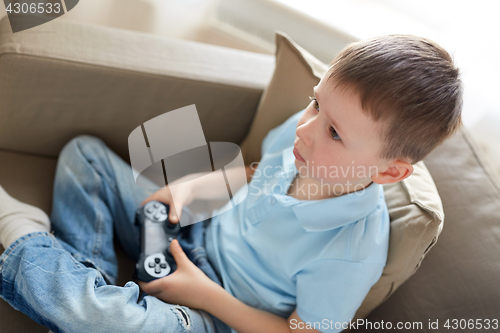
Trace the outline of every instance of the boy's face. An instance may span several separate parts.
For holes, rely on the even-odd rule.
[[[328,71],[314,89],[315,97],[307,107],[299,121],[297,126],[294,146],[295,164],[301,176],[326,184],[334,185],[338,184],[349,188],[353,185],[359,184],[360,189],[372,182],[371,176],[389,169],[386,161],[379,159],[378,155],[382,147],[380,135],[383,123],[377,123],[362,111],[360,99],[353,91],[340,86],[336,87],[332,80],[327,81],[329,73]]]

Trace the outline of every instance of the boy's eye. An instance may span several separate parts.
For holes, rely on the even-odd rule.
[[[333,140],[334,139],[336,141],[341,141],[341,139],[338,134],[334,128],[335,127],[330,126],[329,131],[330,129],[330,134]],[[309,99],[314,102],[314,107],[319,113],[319,105],[316,98],[311,96],[309,96]]]
[[[309,96],[309,98],[312,102],[313,100],[314,106],[314,107],[318,112],[319,110],[319,105],[315,97]]]
[[[341,139],[334,128],[330,126],[330,133],[333,139],[337,141],[340,141]]]

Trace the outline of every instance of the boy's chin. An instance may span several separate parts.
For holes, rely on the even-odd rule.
[[[308,170],[306,170],[302,167],[301,169],[300,161],[295,160],[295,162],[298,172],[298,176],[302,178],[310,178]]]

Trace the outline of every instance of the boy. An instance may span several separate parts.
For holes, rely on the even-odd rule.
[[[447,52],[429,40],[407,35],[390,35],[350,44],[340,53],[314,90],[309,105],[269,133],[262,143],[263,156],[257,168],[246,167],[250,180],[246,200],[234,208],[209,220],[189,226],[189,233],[170,246],[178,267],[172,275],[139,286],[149,295],[137,303],[140,288],[132,281],[122,287],[112,286],[116,278],[116,260],[112,245],[113,228],[130,257],[137,258],[138,230],[132,225],[135,208],[152,199],[172,203],[168,186],[152,193],[139,188],[131,179],[131,169],[99,140],[85,136],[74,139],[61,151],[56,176],[51,222],[56,236],[49,235],[46,224],[26,219],[20,220],[25,227],[20,234],[4,233],[15,219],[0,220],[0,237],[6,251],[0,258],[1,296],[10,304],[55,331],[144,332],[227,332],[230,328],[239,332],[287,332],[305,329],[314,332],[338,332],[345,328],[371,287],[380,277],[386,262],[389,240],[389,218],[381,184],[399,182],[412,174],[413,166],[461,127],[462,88],[458,71]],[[210,182],[205,179],[192,187],[185,182],[183,205],[210,194]],[[205,246],[208,260],[215,272],[214,277],[198,259],[203,258]],[[171,210],[169,218],[174,222],[190,211],[183,208],[182,213]],[[201,226],[207,228],[200,244]]]

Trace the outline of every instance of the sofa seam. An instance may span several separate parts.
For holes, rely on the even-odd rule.
[[[499,196],[500,196],[500,182],[497,176],[491,174],[490,166],[487,161],[484,161],[482,156],[478,153],[479,148],[477,147],[475,141],[474,143],[468,134],[467,136],[464,130],[460,133],[471,150],[478,164],[487,177],[490,181]]]
[[[143,71],[139,70],[138,68],[134,69],[127,69],[122,67],[116,66],[119,64],[108,64],[108,65],[86,62],[82,59],[69,59],[58,56],[52,56],[33,54],[22,53],[18,53],[10,51],[0,51],[0,61],[3,56],[9,55],[13,55],[23,57],[28,57],[41,59],[45,60],[64,61],[62,62],[73,63],[83,65],[103,68],[111,70],[115,70],[125,72],[135,73],[145,75],[149,75],[153,77],[174,77],[178,79],[183,79],[196,82],[200,82],[224,85],[224,86],[241,88],[244,89],[248,89],[263,92],[268,86],[270,81],[265,85],[261,88],[244,85],[237,85],[234,83],[225,83],[216,81],[212,81],[200,78],[198,79],[184,77],[186,76],[175,75],[175,73],[169,72],[164,74],[160,74]]]
[[[4,152],[5,153],[19,154],[26,155],[29,157],[34,157],[41,158],[54,161],[55,162],[57,162],[57,156],[47,155],[36,153],[27,152],[23,151],[13,150],[15,149],[4,148],[0,147],[0,153]]]

